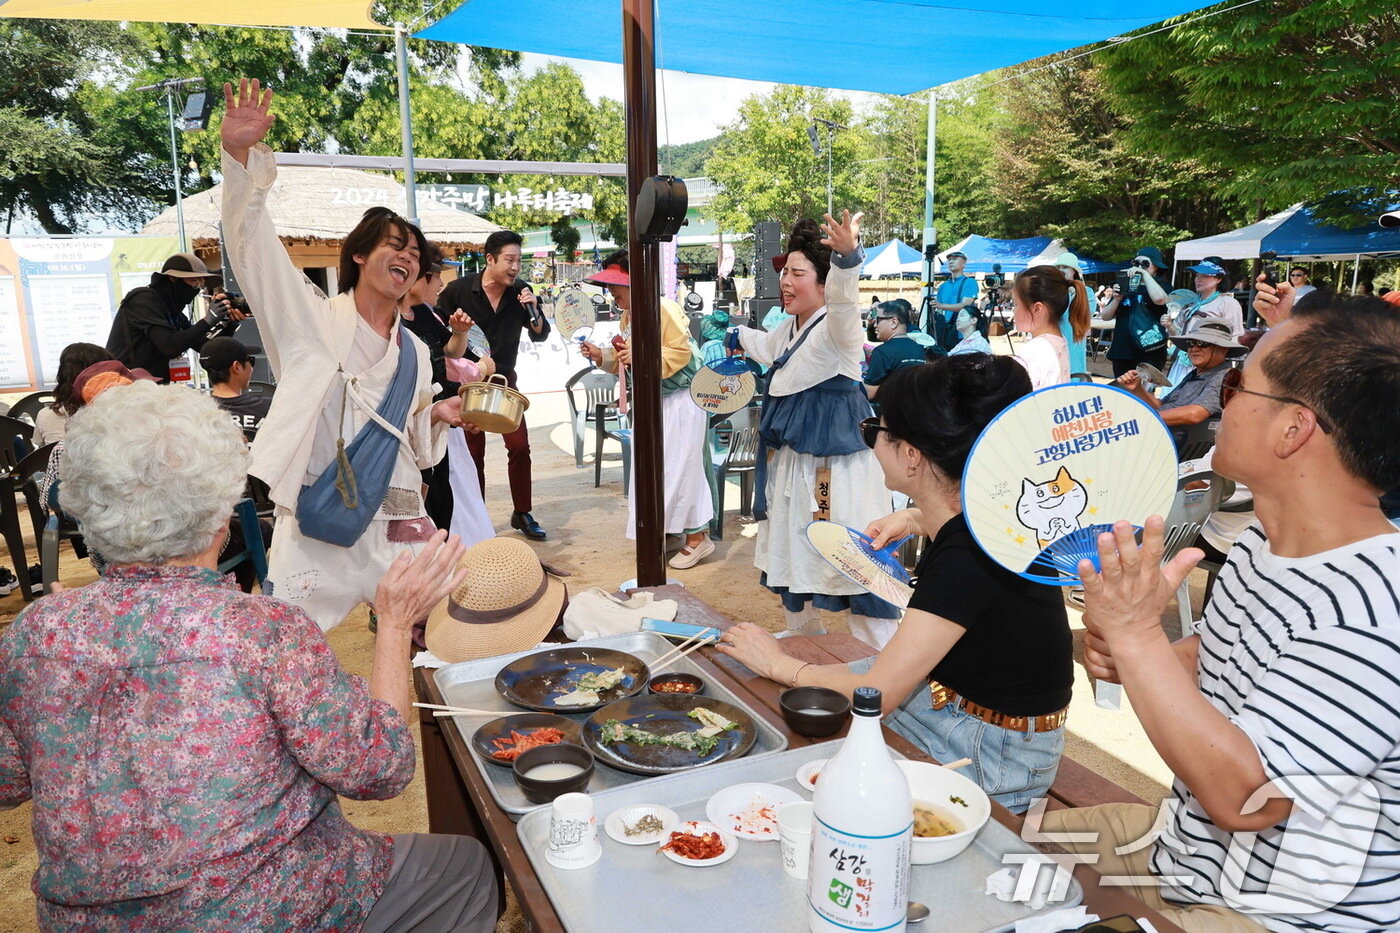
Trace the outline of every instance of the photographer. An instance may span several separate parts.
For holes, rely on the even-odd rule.
[[[158,273],[152,274],[150,285],[135,288],[122,299],[107,339],[106,349],[130,369],[143,368],[163,383],[170,381],[170,361],[192,349],[197,349],[213,337],[231,335],[249,314],[246,303],[217,289],[213,292],[205,318],[193,326],[184,311],[207,284],[215,285],[222,279],[219,274],[210,272],[202,260],[191,253],[179,253],[168,258]]]
[[[980,287],[975,278],[964,274],[967,258],[964,252],[955,250],[943,257],[950,278],[938,285],[929,318],[924,324],[928,332],[946,352],[957,345],[960,339],[954,324],[958,312],[976,303]]]
[[[1113,296],[1099,315],[1104,321],[1118,319],[1107,356],[1112,363],[1115,378],[1136,368],[1140,363],[1149,363],[1160,369],[1165,365],[1167,349],[1166,336],[1160,320],[1167,301],[1167,293],[1170,283],[1158,277],[1165,268],[1165,262],[1158,248],[1146,247],[1138,251],[1128,270],[1121,272],[1113,290]]]

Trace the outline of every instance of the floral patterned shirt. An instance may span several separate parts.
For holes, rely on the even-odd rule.
[[[342,815],[335,795],[384,800],[400,793],[412,777],[415,753],[407,726],[392,706],[371,698],[365,680],[343,672],[319,628],[300,610],[268,597],[243,594],[213,571],[199,567],[115,567],[95,584],[45,597],[23,612],[0,641],[0,805],[33,799],[33,829],[41,865],[33,881],[41,928],[94,930],[358,930],[386,884],[393,858],[390,837],[353,828]]]

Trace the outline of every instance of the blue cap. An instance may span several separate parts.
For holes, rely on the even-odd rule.
[[[1228,276],[1226,270],[1219,265],[1209,260],[1205,260],[1195,265],[1187,267],[1187,270],[1197,274],[1215,276],[1221,277],[1222,279]]]

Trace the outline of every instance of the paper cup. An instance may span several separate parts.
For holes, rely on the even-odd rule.
[[[790,876],[799,879],[806,879],[808,875],[813,817],[813,803],[806,801],[791,801],[778,805],[775,814],[778,826],[781,855],[785,872]]]
[[[582,793],[567,793],[555,798],[552,804],[549,838],[545,854],[547,862],[558,869],[577,869],[591,866],[600,858],[602,850],[597,837],[597,824],[592,797]]]

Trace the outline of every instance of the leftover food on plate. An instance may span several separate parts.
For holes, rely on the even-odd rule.
[[[510,735],[494,739],[492,743],[497,749],[490,754],[493,758],[505,762],[512,762],[524,752],[532,748],[555,744],[564,740],[565,734],[559,728],[545,727],[527,732],[511,730]]]
[[[581,675],[574,681],[571,688],[554,699],[555,706],[580,706],[595,705],[600,702],[602,693],[619,685],[626,679],[626,672],[621,668],[614,668],[601,672],[588,672]]]
[[[640,745],[660,745],[692,750],[704,756],[714,749],[719,742],[718,736],[725,731],[738,728],[738,724],[706,708],[698,707],[689,711],[687,715],[703,724],[701,729],[694,731],[684,731],[665,734],[648,731],[630,723],[613,719],[604,723],[601,732],[601,739],[605,744],[628,743]]]

